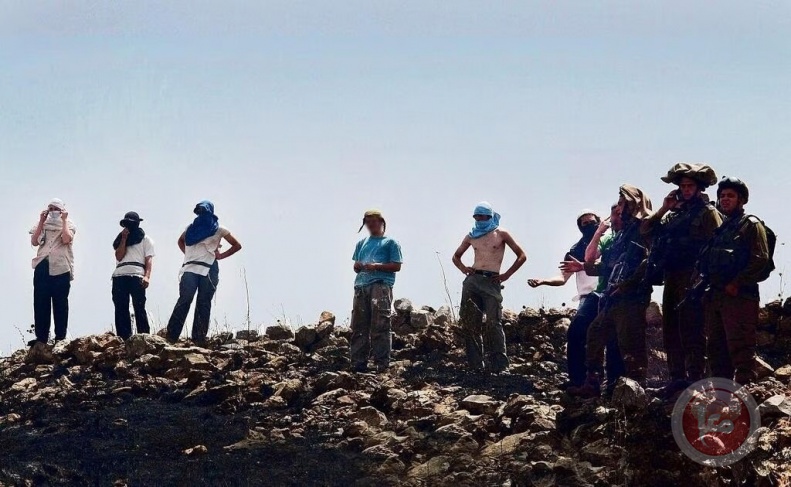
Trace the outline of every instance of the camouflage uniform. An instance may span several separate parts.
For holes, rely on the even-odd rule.
[[[497,275],[490,272],[488,275],[480,274],[471,274],[465,280],[463,285],[460,312],[460,323],[465,342],[468,361],[470,367],[477,370],[483,368],[485,359],[488,366],[495,371],[508,369],[509,363],[506,352],[506,343],[502,323],[502,288],[500,283],[493,278]]]
[[[711,238],[722,222],[719,212],[702,198],[698,198],[679,209],[670,211],[660,219],[656,213],[643,224],[643,233],[654,238],[655,244],[651,251],[662,255],[652,256],[651,260],[658,268],[649,270],[649,274],[657,273],[663,276],[664,285],[663,308],[663,335],[670,376],[672,381],[685,380],[694,382],[703,378],[705,370],[704,314],[702,304],[689,302],[679,309],[679,305],[687,296],[695,271],[695,264],[702,249]]]
[[[648,361],[646,345],[646,311],[651,297],[651,288],[643,285],[647,248],[641,244],[640,221],[636,220],[629,224],[618,235],[612,249],[617,260],[611,276],[607,295],[618,289],[617,294],[603,297],[602,311],[588,330],[587,343],[587,367],[590,374],[597,378],[602,374],[605,348],[612,339],[616,339],[623,359],[626,376],[640,382],[645,382]]]
[[[712,374],[717,377],[734,378],[738,383],[745,384],[755,380],[755,363],[756,331],[759,315],[759,281],[770,259],[767,237],[764,225],[757,218],[746,216],[742,213],[730,217],[718,231],[700,261],[701,272],[709,278],[710,288],[704,300],[706,323],[708,362]],[[731,282],[739,286],[738,296],[729,296],[724,290]]]
[[[378,366],[385,367],[389,364],[392,346],[391,327],[391,320],[393,296],[392,287],[384,283],[375,283],[355,289],[354,303],[351,321],[352,338],[350,343],[352,364],[357,367],[364,368],[370,356],[373,356],[374,363]]]

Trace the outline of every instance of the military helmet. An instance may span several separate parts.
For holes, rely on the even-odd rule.
[[[717,177],[715,171],[708,165],[700,163],[677,163],[668,171],[667,175],[660,179],[666,183],[673,184],[679,184],[682,178],[687,177],[694,180],[704,187],[708,187],[717,183]]]
[[[719,183],[717,193],[718,200],[719,199],[722,191],[726,189],[730,189],[734,190],[741,196],[745,203],[747,203],[749,199],[749,189],[745,183],[741,180],[737,178],[733,177],[729,177],[725,176]]]

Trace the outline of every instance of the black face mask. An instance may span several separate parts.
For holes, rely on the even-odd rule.
[[[597,229],[597,225],[593,224],[589,224],[581,227],[581,232],[585,238],[589,239],[593,237]]]

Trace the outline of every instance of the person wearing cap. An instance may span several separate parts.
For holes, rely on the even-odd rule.
[[[373,209],[366,212],[363,219],[363,223],[358,232],[366,227],[370,235],[358,241],[353,256],[354,264],[353,268],[356,274],[351,322],[352,337],[350,345],[351,364],[355,372],[367,372],[369,359],[373,359],[374,364],[379,372],[385,372],[389,366],[392,348],[391,325],[391,318],[393,302],[393,289],[396,279],[396,273],[401,271],[403,261],[401,247],[397,241],[386,235],[386,221],[381,211]]]
[[[115,251],[116,267],[112,277],[112,294],[115,311],[115,323],[117,335],[125,340],[132,336],[132,322],[129,307],[131,300],[134,311],[137,332],[146,334],[150,333],[149,321],[146,309],[146,291],[150,283],[154,254],[154,243],[140,226],[143,219],[135,212],[128,212],[119,223],[123,229],[112,244]]]
[[[640,234],[641,223],[652,214],[651,201],[641,189],[630,185],[622,185],[619,189],[618,211],[623,227],[614,239],[609,250],[612,259],[607,262],[609,279],[601,298],[600,313],[588,329],[586,344],[586,358],[587,378],[582,386],[568,388],[569,394],[582,397],[595,397],[601,395],[601,377],[604,367],[605,350],[609,342],[615,338],[623,358],[624,375],[642,384],[646,380],[648,361],[646,341],[646,314],[653,288],[644,284],[644,279],[649,244]],[[586,269],[595,270],[586,264]]]
[[[758,324],[760,300],[759,284],[765,277],[767,268],[771,261],[767,231],[761,220],[745,213],[744,206],[749,202],[749,190],[744,182],[736,178],[724,178],[719,184],[717,194],[720,209],[725,216],[725,221],[701,255],[698,266],[701,274],[707,276],[709,287],[703,299],[706,319],[707,355],[709,368],[714,376],[731,379],[743,385],[756,380],[755,367],[756,330]]]
[[[664,283],[663,308],[663,338],[670,378],[670,382],[663,390],[663,394],[669,397],[703,378],[705,373],[705,355],[704,312],[701,304],[685,300],[693,280],[696,262],[701,251],[722,223],[722,217],[703,191],[717,182],[714,169],[704,164],[677,163],[660,180],[678,186],[665,197],[662,207],[642,224],[642,234],[653,240],[648,277],[656,285]]]
[[[191,336],[194,343],[201,344],[205,343],[210,324],[212,300],[219,282],[219,262],[239,252],[242,246],[229,230],[220,224],[213,204],[209,201],[202,201],[196,205],[193,211],[196,217],[179,238],[178,245],[185,257],[181,272],[179,291],[179,297],[167,326],[167,339],[173,343],[179,339],[192,303],[197,292],[197,299]],[[220,250],[223,239],[230,245],[230,249],[224,251]]]
[[[69,218],[69,214],[63,201],[59,199],[53,199],[41,213],[38,223],[30,232],[32,245],[37,248],[37,254],[31,263],[34,270],[34,327],[36,339],[29,344],[34,346],[36,342],[46,344],[49,340],[51,323],[54,317],[55,341],[65,340],[68,328],[69,308],[68,299],[74,274],[74,264],[73,241],[77,228]]]
[[[577,312],[569,328],[567,336],[567,356],[569,380],[569,385],[581,385],[584,381],[586,376],[585,365],[585,342],[588,327],[596,317],[598,313],[598,298],[593,294],[597,287],[599,279],[586,273],[583,266],[585,259],[585,253],[599,226],[601,219],[593,210],[583,210],[576,221],[577,227],[582,234],[581,238],[575,243],[565,255],[561,264],[561,275],[550,279],[528,279],[528,285],[533,288],[544,286],[556,287],[566,285],[572,276],[576,278],[577,296],[573,299],[579,302]],[[576,266],[576,270],[569,270],[570,266]]]
[[[524,264],[527,260],[526,254],[509,232],[499,227],[500,217],[488,202],[480,202],[474,210],[473,215],[475,222],[471,231],[465,237],[453,257],[453,263],[466,277],[463,284],[460,311],[460,323],[464,337],[469,367],[473,370],[488,370],[495,373],[505,372],[510,365],[507,357],[505,337],[502,324],[502,295],[503,283],[512,277]],[[500,273],[507,246],[516,254],[516,260],[505,273]],[[461,259],[471,246],[474,252],[474,262],[472,267],[467,267]]]

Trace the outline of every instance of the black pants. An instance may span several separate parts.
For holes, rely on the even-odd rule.
[[[204,341],[208,334],[211,315],[211,302],[219,282],[219,267],[216,262],[211,268],[208,276],[202,276],[196,273],[186,272],[182,275],[180,283],[180,295],[168,324],[167,330],[168,340],[177,341],[182,331],[193,300],[197,292],[197,299],[191,336],[193,341]]]
[[[56,340],[62,340],[66,338],[68,324],[69,306],[68,300],[71,284],[71,273],[66,273],[55,276],[49,276],[49,260],[44,260],[34,269],[34,327],[37,341],[44,343],[48,342],[52,319],[54,315],[55,335]]]
[[[131,317],[129,308],[130,302],[130,297],[133,306],[137,331],[139,333],[150,333],[149,321],[146,309],[146,290],[143,286],[142,278],[138,276],[119,276],[113,278],[112,294],[115,311],[115,323],[118,336],[126,340],[132,335]]]

